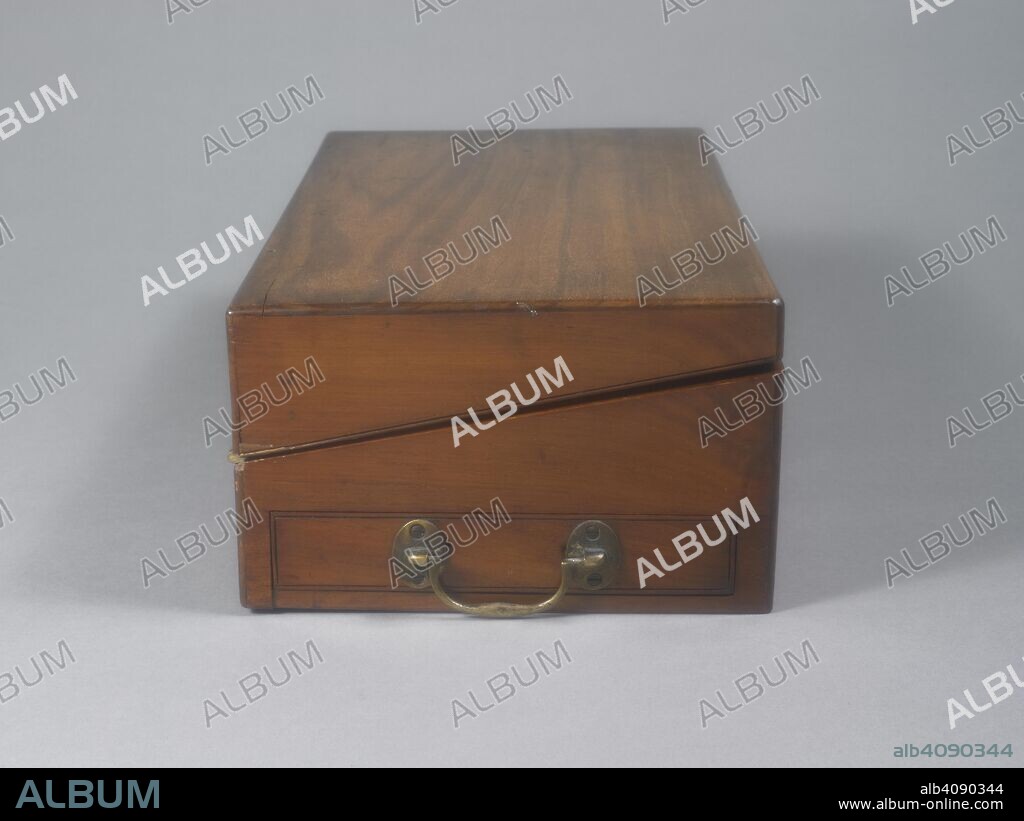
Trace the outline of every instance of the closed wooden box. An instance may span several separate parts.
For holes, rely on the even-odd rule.
[[[454,164],[449,134],[438,132],[330,133],[230,307],[227,318],[235,433],[233,460],[240,517],[250,525],[239,537],[240,597],[250,609],[429,610],[452,608],[483,615],[524,615],[537,610],[609,612],[763,612],[771,609],[778,486],[783,306],[754,245],[754,228],[737,208],[715,162],[702,166],[697,129],[521,131]]]

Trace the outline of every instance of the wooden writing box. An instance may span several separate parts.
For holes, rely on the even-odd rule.
[[[451,135],[439,132],[331,133],[227,312],[235,433],[233,458],[239,511],[253,525],[239,536],[241,602],[252,609],[457,610],[482,615],[524,615],[538,611],[765,612],[772,605],[781,413],[780,386],[783,307],[716,163],[702,166],[696,129],[521,131],[453,165]]]

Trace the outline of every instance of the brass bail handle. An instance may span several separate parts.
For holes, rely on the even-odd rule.
[[[497,618],[525,617],[545,612],[559,604],[569,590],[598,591],[612,583],[621,565],[621,547],[615,530],[600,520],[588,520],[577,524],[568,538],[561,563],[561,581],[554,593],[542,601],[530,604],[497,602],[475,605],[457,601],[444,587],[442,578],[448,559],[454,551],[444,532],[428,519],[413,519],[402,526],[396,534],[393,544],[393,555],[403,566],[412,570],[414,575],[402,577],[403,584],[419,589],[430,587],[439,600],[448,608],[467,615]]]

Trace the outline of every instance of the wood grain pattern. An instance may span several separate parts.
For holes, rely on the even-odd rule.
[[[514,309],[523,302],[540,311],[637,306],[636,277],[658,266],[672,279],[671,256],[702,241],[714,258],[712,234],[728,224],[737,230],[740,213],[714,159],[706,167],[700,164],[698,129],[521,130],[492,148],[453,166],[449,132],[336,132],[328,134],[310,168],[231,305],[231,313],[413,313],[419,311]],[[669,303],[771,302],[779,297],[753,243],[657,300]],[[507,227],[511,240],[392,309],[386,278],[411,266],[423,276],[422,257],[478,226],[487,226],[496,214]]]
[[[463,542],[471,540],[474,531],[461,514],[412,511],[402,515],[276,513],[271,523],[273,584],[276,591],[340,591],[389,593],[392,589],[388,550],[396,531],[411,518],[426,517],[443,529],[452,527]],[[505,595],[509,592],[540,595],[558,586],[566,539],[580,520],[577,516],[520,516],[456,549],[445,570],[445,586],[465,592]],[[639,557],[651,558],[656,548],[674,557],[673,549],[664,550],[680,531],[711,520],[711,514],[691,520],[682,515],[653,517],[605,516],[603,520],[614,528],[622,544],[625,571],[602,594],[637,594],[636,562]],[[671,594],[730,595],[733,591],[737,537],[733,536],[707,554],[667,576],[648,580],[644,595]],[[364,545],[378,545],[378,550],[365,550]]]
[[[456,591],[464,585],[468,601],[492,600],[496,573],[511,573],[514,583],[501,589],[524,588],[501,598],[522,602],[549,585],[567,532],[563,525],[541,527],[529,520],[603,518],[648,520],[646,532],[622,528],[634,560],[614,592],[570,594],[563,609],[651,612],[758,612],[771,608],[780,408],[769,408],[762,416],[702,449],[696,421],[771,375],[763,374],[516,415],[455,450],[448,429],[437,429],[250,461],[236,467],[240,498],[252,498],[266,522],[239,537],[244,603],[252,608],[298,608],[436,610],[442,607],[429,593],[404,589],[348,589],[379,582],[390,552],[392,531],[410,515],[468,512],[499,496],[513,520],[507,532],[497,531],[452,558]],[[754,504],[761,521],[738,535],[732,596],[702,595],[688,591],[697,581],[717,584],[721,574],[709,565],[694,568],[713,551],[640,591],[634,557],[661,537],[664,555],[673,550],[670,537],[688,528],[686,522],[737,506],[745,495]],[[353,518],[343,532],[324,525],[278,533],[278,584],[275,588],[271,521],[287,516],[332,519],[340,513]],[[514,547],[514,536],[531,534],[539,541]],[[319,546],[302,540],[319,534],[324,540]],[[689,595],[657,595],[668,588]]]
[[[781,304],[758,303],[749,305],[635,309],[618,311],[453,313],[442,316],[316,316],[232,317],[229,332],[235,398],[267,385],[276,397],[286,396],[276,377],[292,366],[303,372],[303,361],[313,355],[325,380],[276,407],[266,401],[267,412],[241,429],[235,436],[235,451],[245,453],[378,432],[408,424],[441,422],[468,409],[486,410],[485,398],[515,381],[528,397],[532,393],[524,376],[542,365],[552,372],[554,358],[561,355],[573,374],[574,380],[530,407],[573,396],[753,365],[767,366],[781,357]],[[233,413],[236,424],[245,418],[236,403]]]
[[[715,257],[714,235],[727,226],[739,233],[741,215],[715,161],[702,167],[696,129],[520,131],[454,167],[448,132],[330,133],[227,312],[235,435],[237,500],[255,503],[264,520],[238,538],[242,603],[252,608],[437,611],[444,608],[431,592],[391,586],[386,570],[394,531],[409,518],[428,517],[444,524],[500,498],[513,521],[457,552],[445,570],[446,583],[466,602],[534,602],[555,588],[564,541],[576,522],[599,517],[616,527],[627,555],[622,575],[605,591],[570,593],[559,606],[565,612],[764,612],[772,607],[781,409],[776,407],[702,448],[697,421],[780,371],[784,307],[753,243],[735,248],[717,263],[639,307],[636,278],[657,266],[673,281],[672,256],[701,244]],[[635,559],[673,554],[672,537],[746,497],[754,504],[761,521],[640,590]],[[471,407],[484,412],[487,397],[515,383],[530,393],[524,376],[552,364],[561,356],[574,376],[563,388],[454,448],[449,419]],[[463,234],[499,216],[511,238],[393,306],[387,280],[410,267],[421,283],[431,280],[422,257],[452,242],[465,247]],[[279,395],[278,375],[315,359],[324,381],[244,419],[236,400],[266,387]]]

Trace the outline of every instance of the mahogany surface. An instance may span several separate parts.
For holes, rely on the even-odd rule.
[[[395,531],[410,518],[430,518],[442,526],[500,498],[513,521],[456,552],[445,569],[445,584],[469,602],[540,600],[557,585],[564,541],[575,524],[590,517],[608,521],[621,537],[625,558],[621,576],[602,592],[570,592],[560,610],[640,612],[764,612],[772,606],[781,408],[771,406],[759,417],[702,448],[697,420],[721,407],[734,417],[733,397],[780,372],[784,307],[753,242],[640,307],[635,279],[658,265],[668,280],[676,278],[670,258],[700,241],[713,252],[712,234],[727,226],[738,232],[741,215],[715,162],[701,166],[696,129],[580,130],[521,132],[453,166],[448,132],[330,133],[232,303],[227,318],[234,417],[237,501],[252,500],[264,521],[238,537],[242,602],[249,607],[357,610],[441,610],[431,591],[391,587],[387,564]],[[574,380],[455,449],[449,418],[472,407],[486,419],[486,398],[542,366],[552,372],[558,356],[569,366]],[[744,496],[753,502],[761,521],[640,590],[635,560],[676,557],[671,538],[727,507],[737,511]],[[387,279],[411,266],[422,281],[429,277],[422,258],[498,215],[511,238],[421,291],[392,305]],[[313,357],[324,379],[253,420],[243,418],[236,400],[266,384],[279,395],[277,376]]]

